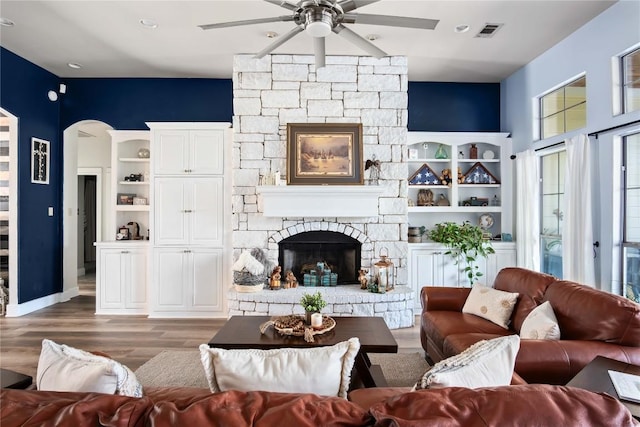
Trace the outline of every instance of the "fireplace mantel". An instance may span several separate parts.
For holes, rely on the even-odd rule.
[[[360,185],[352,186],[333,185],[321,186],[283,185],[281,186],[257,186],[257,192],[261,197],[263,215],[270,217],[369,217],[378,215],[378,198],[383,192],[384,188],[380,186],[368,186]]]

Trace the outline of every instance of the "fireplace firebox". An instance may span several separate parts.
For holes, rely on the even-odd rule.
[[[291,236],[280,241],[278,259],[283,271],[291,270],[302,285],[303,275],[323,262],[330,268],[332,272],[338,274],[337,285],[347,285],[358,284],[357,278],[361,263],[361,244],[358,240],[341,233],[330,231],[308,231]]]

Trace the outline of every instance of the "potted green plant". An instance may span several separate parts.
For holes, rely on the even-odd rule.
[[[428,231],[427,236],[430,240],[443,244],[450,249],[444,253],[452,256],[457,264],[464,260],[465,264],[464,271],[472,286],[483,274],[479,269],[477,262],[478,257],[484,257],[495,252],[491,244],[491,241],[484,238],[483,231],[480,227],[473,225],[467,221],[462,224],[451,222],[437,223],[434,228]]]
[[[310,294],[304,293],[299,303],[305,308],[307,324],[311,324],[311,314],[315,313],[319,313],[327,304],[322,295],[319,291],[314,294]]]

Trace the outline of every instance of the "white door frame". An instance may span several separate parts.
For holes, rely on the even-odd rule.
[[[7,310],[11,310],[18,305],[18,240],[18,157],[18,118],[2,108],[0,108],[0,113],[8,118],[10,130],[9,137],[9,154],[10,152],[9,165],[10,172],[9,179],[9,255],[9,306]]]
[[[103,179],[102,175],[103,173],[102,168],[85,168],[79,167],[77,170],[77,176],[96,176],[96,241],[98,242],[102,241],[102,179]]]

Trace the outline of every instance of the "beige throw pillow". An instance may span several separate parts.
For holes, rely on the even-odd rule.
[[[455,387],[463,387],[472,388],[501,386],[510,384],[513,374],[516,356],[520,346],[520,340],[518,335],[507,336],[478,342],[457,355],[440,361],[427,371],[414,387],[413,390],[432,388]]]
[[[45,338],[42,343],[42,347],[37,368],[36,382],[37,390],[58,391],[93,392],[130,396],[135,397],[142,397],[143,393],[142,386],[137,380],[135,374],[127,367],[107,357],[99,356],[65,345],[61,345]]]
[[[523,322],[520,333],[520,337],[524,339],[559,340],[561,336],[559,325],[551,304],[547,301],[537,307],[529,313]]]
[[[510,319],[519,294],[502,291],[486,286],[475,284],[469,294],[461,312],[476,315],[492,322],[508,330]]]
[[[215,392],[231,390],[248,391],[266,391],[300,393],[314,393],[320,395],[346,397],[350,382],[351,370],[360,347],[359,338],[353,338],[332,346],[308,348],[287,348],[268,350],[247,349],[237,350],[227,350],[209,347],[206,343],[200,346],[201,359],[211,391]]]

